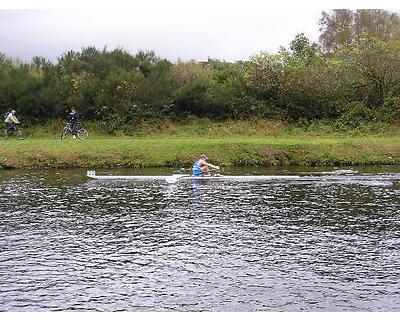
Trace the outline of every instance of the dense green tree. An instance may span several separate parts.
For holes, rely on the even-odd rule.
[[[312,42],[308,39],[304,33],[300,33],[295,35],[295,38],[291,41],[290,46],[291,53],[295,59],[301,59],[306,61],[310,61],[316,58],[317,57],[319,48],[317,43],[313,42]]]

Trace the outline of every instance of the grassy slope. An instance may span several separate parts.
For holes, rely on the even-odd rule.
[[[212,162],[224,165],[275,165],[290,164],[313,165],[317,164],[322,165],[392,164],[400,161],[400,136],[362,136],[356,137],[329,135],[324,137],[304,136],[285,136],[277,137],[247,136],[239,135],[220,138],[204,138],[204,134],[192,137],[154,136],[150,135],[142,138],[93,138],[83,141],[69,139],[62,141],[55,138],[16,140],[0,141],[0,168],[43,168],[54,167],[58,168],[75,167],[97,168],[104,167],[118,167],[189,166],[199,154],[204,153],[208,154]]]

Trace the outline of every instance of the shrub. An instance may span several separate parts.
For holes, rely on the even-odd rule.
[[[377,118],[381,121],[382,121],[395,124],[400,122],[400,96],[398,95],[396,96],[390,96],[385,99],[383,106],[379,110],[377,114]]]
[[[351,102],[345,106],[345,110],[341,117],[338,119],[337,124],[340,127],[347,129],[357,129],[376,118],[376,112],[368,108],[361,102]]]

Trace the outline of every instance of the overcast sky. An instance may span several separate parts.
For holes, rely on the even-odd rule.
[[[77,51],[86,46],[95,46],[102,49],[106,45],[108,49],[123,48],[134,54],[139,50],[154,50],[158,56],[174,61],[178,59],[186,60],[190,59],[203,60],[209,57],[231,61],[248,59],[251,55],[260,51],[277,52],[280,46],[287,46],[297,33],[304,32],[313,42],[318,40],[318,20],[323,9],[310,6],[301,8],[293,7],[270,8],[260,4],[256,5],[250,0],[231,6],[226,1],[224,5],[217,5],[212,1],[203,1],[203,6],[181,5],[170,0],[162,5],[154,4],[154,1],[143,1],[138,5],[121,8],[109,8],[110,2],[105,6],[100,5],[88,7],[75,5],[53,9],[44,9],[40,6],[32,10],[31,6],[21,7],[24,9],[14,10],[7,6],[0,9],[0,51],[11,57],[18,57],[26,61],[37,55],[55,61],[62,54],[72,49]]]

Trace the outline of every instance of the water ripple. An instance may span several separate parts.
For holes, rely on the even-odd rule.
[[[89,181],[81,175],[62,173],[14,174],[0,181],[0,212],[2,220],[0,227],[0,311],[70,311],[74,310],[107,311],[400,311],[400,227],[399,216],[400,174],[396,172],[363,174],[353,171],[317,174],[291,181],[184,181],[175,185],[168,185],[159,181]]]

